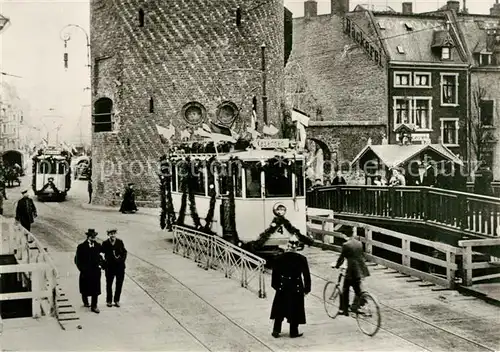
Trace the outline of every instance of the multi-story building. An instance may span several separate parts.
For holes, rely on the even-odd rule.
[[[500,5],[497,0],[491,9],[489,15],[479,14],[469,14],[459,10],[449,15],[451,20],[456,21],[459,32],[457,34],[461,39],[470,64],[470,82],[469,89],[470,109],[467,129],[469,133],[468,144],[468,158],[471,162],[471,169],[475,168],[475,162],[479,160],[484,162],[492,169],[495,180],[500,180]]]
[[[13,149],[22,149],[22,139],[23,133],[22,129],[23,123],[23,111],[21,105],[14,88],[5,82],[2,81],[0,95],[0,152],[3,151]]]
[[[320,146],[338,151],[346,157],[358,153],[370,134],[375,145],[383,132],[389,144],[398,143],[398,126],[407,125],[414,129],[412,141],[416,143],[441,143],[453,152],[468,160],[476,160],[473,141],[476,127],[481,126],[481,159],[491,165],[496,179],[500,179],[500,163],[494,161],[500,159],[498,143],[499,133],[496,127],[500,109],[496,102],[500,96],[500,37],[499,22],[500,4],[494,4],[489,15],[472,15],[460,10],[460,1],[450,1],[438,11],[419,14],[413,13],[411,2],[403,3],[401,13],[389,8],[377,8],[358,6],[351,12],[342,13],[337,10],[342,0],[332,0],[332,14],[318,16],[315,11],[315,0],[305,2],[305,17],[294,20],[294,39],[291,58],[287,66],[287,94],[294,107],[306,112],[311,118],[308,130],[308,138],[317,141]],[[333,138],[339,131],[357,142],[353,143],[343,138]],[[380,126],[377,133],[367,126],[374,122]],[[360,124],[367,135],[360,134]]]

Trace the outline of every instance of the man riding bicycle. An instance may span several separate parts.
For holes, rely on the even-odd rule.
[[[361,282],[363,278],[369,276],[370,274],[366,265],[365,260],[362,243],[359,240],[358,235],[354,235],[343,244],[341,254],[335,266],[338,269],[343,263],[346,258],[347,260],[347,268],[344,280],[341,298],[339,314],[349,316],[349,290],[352,285],[356,295],[351,311],[357,311],[359,303],[358,301],[361,294]],[[360,305],[364,305],[362,301]]]

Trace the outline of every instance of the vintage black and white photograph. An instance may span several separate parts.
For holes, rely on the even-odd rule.
[[[211,351],[215,352],[306,351],[500,351],[500,2],[491,0],[0,0],[0,351]]]

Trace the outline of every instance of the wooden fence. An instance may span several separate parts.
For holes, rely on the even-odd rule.
[[[500,198],[491,197],[428,187],[398,187],[376,186],[341,186],[319,187],[307,193],[307,207],[331,210],[336,214],[353,215],[360,218],[383,218],[408,222],[429,224],[460,231],[465,234],[477,236],[484,238],[492,238],[500,236]]]
[[[447,244],[431,241],[370,225],[357,222],[318,216],[308,216],[308,231],[316,240],[316,244],[324,248],[340,250],[342,241],[346,238],[345,229],[348,228],[354,234],[358,234],[365,247],[365,252],[367,259],[373,262],[412,276],[449,288],[453,288],[457,282],[465,286],[470,286],[476,281],[500,277],[500,273],[473,277],[473,270],[484,268],[499,268],[495,258],[491,256],[489,262],[473,262],[473,254],[479,253],[472,251],[472,247],[487,246],[491,247],[500,244],[500,239],[487,239],[460,241],[459,248]],[[335,238],[343,240],[335,242]]]
[[[477,239],[475,240],[462,240],[457,243],[462,248],[463,258],[463,272],[464,270],[463,278],[465,286],[470,286],[475,282],[483,281],[500,278],[500,273],[497,272],[493,273],[486,273],[482,275],[475,275],[474,271],[480,269],[500,269],[500,258],[491,255],[487,250],[500,246],[500,239]],[[479,255],[480,258],[484,258],[480,261],[473,261],[473,254]]]
[[[32,316],[35,318],[45,315],[55,315],[56,287],[58,274],[55,265],[45,249],[33,234],[14,222],[14,220],[0,216],[1,236],[1,241],[0,254],[11,254],[15,255],[18,264],[0,266],[0,274],[18,273],[18,280],[22,282],[23,286],[28,291],[20,292],[4,293],[0,294],[0,301],[27,299],[32,299]]]

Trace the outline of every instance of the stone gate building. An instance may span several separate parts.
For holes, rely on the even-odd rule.
[[[236,134],[245,131],[250,121],[252,109],[256,109],[260,129],[263,125],[262,74],[262,44],[264,44],[267,90],[267,114],[269,123],[280,129],[284,99],[284,9],[282,0],[189,0],[175,1],[147,0],[92,0],[91,5],[92,94],[93,113],[92,142],[94,200],[96,204],[112,205],[120,201],[119,193],[128,182],[135,182],[139,205],[156,199],[158,192],[158,182],[154,167],[165,150],[157,130],[158,125],[169,131],[171,141],[191,140],[194,130],[211,121],[230,127]]]

